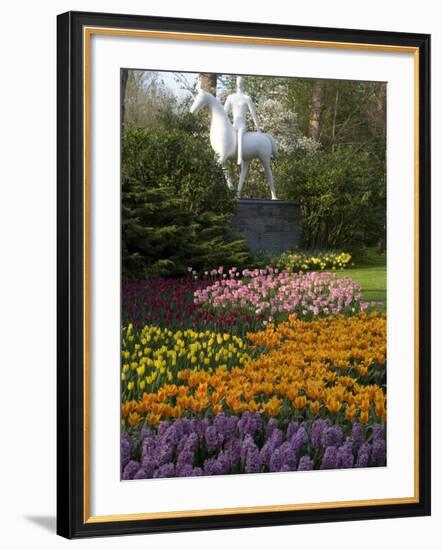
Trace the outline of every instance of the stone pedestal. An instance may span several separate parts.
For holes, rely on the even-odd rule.
[[[300,244],[300,212],[297,203],[275,200],[241,199],[238,205],[232,222],[233,228],[243,236],[252,252],[266,251],[271,252],[279,252],[292,249]]]

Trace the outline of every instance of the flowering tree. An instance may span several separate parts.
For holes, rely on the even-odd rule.
[[[315,152],[319,146],[318,143],[302,134],[299,128],[298,121],[298,116],[296,112],[288,107],[280,98],[269,97],[258,103],[257,108],[258,117],[261,125],[264,131],[272,134],[277,142],[280,153],[291,153],[298,149],[302,149],[309,153]]]

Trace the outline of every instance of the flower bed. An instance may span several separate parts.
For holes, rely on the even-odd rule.
[[[303,252],[293,253],[282,253],[275,263],[276,267],[294,272],[304,270],[302,271],[333,270],[343,269],[349,266],[352,258],[349,253],[341,252],[320,252],[311,254]]]
[[[361,300],[361,288],[348,278],[325,272],[294,273],[275,269],[225,270],[221,267],[200,277],[189,267],[189,278],[166,279],[157,278],[125,283],[123,287],[123,310],[121,380],[122,473],[124,479],[377,466],[385,465],[386,387],[386,318],[384,313],[367,311],[371,305]]]
[[[122,397],[122,420],[125,427],[143,424],[154,426],[163,420],[185,416],[212,415],[222,411],[232,414],[257,411],[282,419],[309,419],[320,416],[328,416],[338,420],[352,421],[357,417],[362,423],[386,421],[385,395],[381,379],[385,371],[385,341],[386,321],[383,315],[373,313],[347,318],[343,317],[303,321],[293,318],[277,326],[271,325],[261,332],[248,334],[247,340],[225,334],[172,331],[149,327],[137,332],[130,328],[123,332]]]
[[[361,287],[349,278],[338,276],[332,273],[311,272],[294,274],[287,271],[268,269],[244,270],[240,273],[231,269],[226,277],[216,281],[211,285],[195,290],[195,304],[202,306],[208,313],[229,312],[241,312],[264,322],[279,322],[287,319],[289,314],[295,314],[301,318],[311,319],[315,317],[341,314],[352,315],[365,310],[370,306],[367,302],[362,301]]]
[[[173,331],[152,325],[144,327],[140,332],[130,325],[122,330],[122,399],[141,399],[146,391],[151,398],[166,385],[181,384],[184,378],[183,374],[188,369],[210,373],[217,369],[228,372],[234,367],[241,366],[249,357],[246,348],[246,341],[239,337],[228,333],[216,333],[211,331],[197,332],[192,329]],[[170,388],[166,388],[168,393],[173,393]]]
[[[179,419],[171,423],[163,421],[156,432],[144,429],[134,434],[123,432],[121,441],[122,451],[121,460],[122,478],[126,480],[135,479],[269,472],[281,472],[320,469],[354,468],[386,465],[386,449],[384,427],[376,424],[368,428],[356,422],[346,429],[333,424],[327,419],[321,419],[310,422],[291,422],[285,427],[280,427],[275,419],[266,420],[258,413],[251,414],[247,412],[239,416],[228,416],[223,413],[217,414],[212,421],[205,419]]]
[[[214,276],[207,276],[198,279],[193,276],[170,279],[162,278],[152,278],[136,281],[125,281],[122,286],[122,299],[123,325],[133,324],[136,328],[151,324],[161,327],[178,330],[187,328],[198,329],[226,330],[243,334],[253,326],[259,320],[246,311],[237,310],[233,311],[209,311],[195,302],[193,293],[214,283]]]

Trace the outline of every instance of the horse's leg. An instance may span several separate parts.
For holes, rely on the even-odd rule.
[[[277,198],[275,188],[274,181],[270,165],[270,158],[265,157],[261,159],[264,167],[267,181],[271,192],[271,196],[272,200],[277,200]]]
[[[230,170],[226,162],[220,162],[220,164],[225,176],[228,188],[232,191],[234,189],[234,185],[232,175]]]
[[[241,164],[241,169],[240,176],[237,193],[237,197],[240,198],[242,191],[245,179],[247,175],[249,165],[249,161],[247,161],[243,160]]]

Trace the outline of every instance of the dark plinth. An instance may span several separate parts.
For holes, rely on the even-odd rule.
[[[292,249],[300,244],[300,218],[299,205],[292,202],[273,200],[244,199],[239,201],[232,223],[234,229],[241,233],[251,251],[255,252],[262,251],[272,251],[277,252]]]

